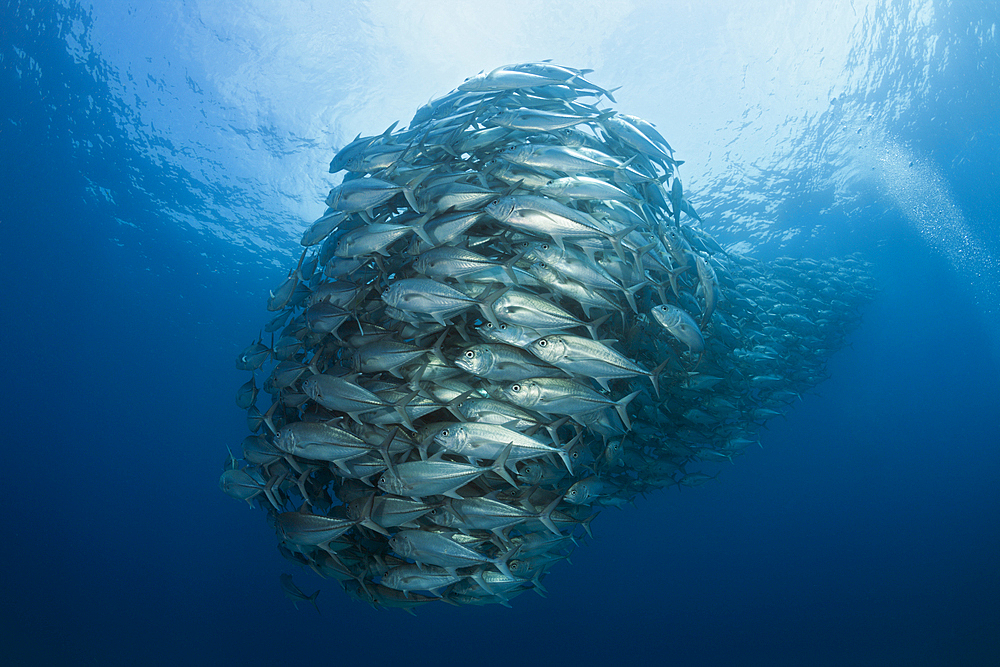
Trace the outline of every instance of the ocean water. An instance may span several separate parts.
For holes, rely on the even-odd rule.
[[[0,282],[3,288],[3,517],[0,655],[10,665],[260,664],[376,661],[392,665],[629,663],[727,665],[995,665],[1000,659],[1000,60],[997,3],[922,0],[754,2],[446,2],[3,0],[0,9]],[[653,121],[681,157],[685,188],[715,238],[763,261],[779,256],[826,258],[857,252],[873,264],[879,291],[821,384],[710,484],[653,494],[622,510],[606,509],[594,523],[595,538],[544,579],[549,597],[522,594],[509,609],[424,605],[414,616],[352,602],[337,585],[284,561],[262,516],[222,494],[216,486],[228,446],[237,449],[247,426],[232,396],[246,378],[233,361],[267,321],[266,296],[288,274],[302,231],[324,211],[332,153],[359,134],[375,134],[482,69],[540,58],[594,70],[591,80],[616,90],[617,108]],[[322,613],[284,598],[277,581],[283,571],[317,598]]]

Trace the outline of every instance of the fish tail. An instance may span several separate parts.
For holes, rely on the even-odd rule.
[[[317,603],[316,604],[316,599],[321,591],[321,589],[315,592],[307,598],[315,607],[318,614],[322,615]]]
[[[631,430],[631,425],[626,408],[631,401],[639,394],[641,393],[641,389],[634,392],[616,402],[615,407],[627,430]]]
[[[562,535],[555,523],[551,520],[551,516],[562,500],[565,494],[562,494],[548,504],[539,515],[539,519],[545,527],[551,531],[552,533],[561,537]]]

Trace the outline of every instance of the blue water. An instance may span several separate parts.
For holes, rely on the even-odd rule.
[[[447,665],[451,664],[950,665],[1000,665],[1000,187],[1000,48],[996,2],[883,1],[768,3],[539,3],[312,3],[298,0],[27,2],[4,0],[0,8],[0,268],[5,317],[2,329],[3,511],[0,648],[5,665],[327,664]],[[360,132],[374,134],[482,69],[540,58],[592,69],[594,82],[620,88],[617,108],[654,121],[682,158],[685,188],[713,234],[763,260],[780,255],[827,257],[859,252],[873,264],[880,290],[822,384],[711,484],[657,493],[621,511],[608,509],[594,522],[595,538],[545,578],[548,598],[522,594],[509,609],[424,606],[415,618],[394,610],[377,612],[281,558],[262,515],[227,498],[216,486],[228,446],[237,448],[247,426],[232,397],[245,378],[233,361],[266,321],[265,296],[286,274],[302,230],[323,211],[332,153]],[[319,607],[294,609],[277,584],[288,570],[306,592],[321,588]]]

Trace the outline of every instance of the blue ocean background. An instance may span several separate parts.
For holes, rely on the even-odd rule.
[[[1,0],[0,5],[0,285],[2,289],[3,539],[0,543],[0,663],[18,665],[519,664],[814,665],[995,665],[1000,663],[1000,54],[998,3],[991,1],[885,0],[773,2],[472,2],[252,0]],[[248,428],[233,396],[247,377],[233,363],[269,319],[265,301],[296,260],[300,234],[324,211],[323,198],[339,178],[326,172],[333,153],[359,134],[376,134],[483,69],[544,58],[592,70],[591,80],[616,90],[617,108],[653,121],[678,152],[686,191],[716,238],[763,261],[780,256],[827,258],[857,252],[872,265],[879,290],[847,345],[828,361],[829,378],[763,431],[759,442],[702,487],[663,490],[621,510],[607,509],[594,521],[594,537],[544,579],[549,596],[521,595],[510,608],[425,605],[414,616],[355,603],[336,584],[283,560],[263,516],[217,488],[227,446],[236,451]],[[321,587],[317,610],[285,599],[277,580],[285,571],[308,593]]]

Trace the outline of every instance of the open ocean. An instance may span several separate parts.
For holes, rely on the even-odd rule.
[[[0,0],[0,286],[2,290],[2,539],[0,546],[0,662],[7,665],[572,665],[963,666],[1000,664],[1000,42],[996,1],[891,0],[531,2],[248,0]],[[377,134],[481,70],[545,58],[594,71],[587,78],[615,91],[616,109],[651,120],[677,151],[687,194],[715,239],[757,259],[860,256],[872,264],[878,290],[844,348],[827,363],[829,378],[761,432],[760,441],[700,487],[661,490],[622,509],[604,508],[589,539],[546,576],[547,598],[525,592],[508,608],[425,605],[413,616],[396,609],[376,610],[347,596],[336,582],[283,559],[263,515],[219,491],[228,446],[236,452],[248,428],[233,395],[248,376],[233,363],[269,318],[266,299],[295,265],[302,233],[326,209],[323,200],[341,176],[327,173],[332,156],[357,135]],[[293,607],[278,585],[283,572],[318,600]]]

